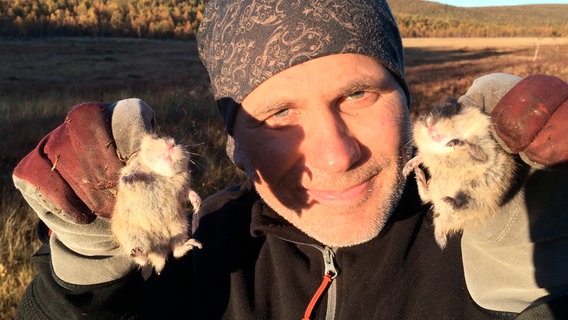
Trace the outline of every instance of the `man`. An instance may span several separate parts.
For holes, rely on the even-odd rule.
[[[401,38],[385,1],[346,1],[340,3],[316,1],[210,2],[198,35],[200,55],[210,74],[213,91],[229,133],[228,151],[235,164],[246,171],[251,184],[221,192],[205,201],[195,223],[193,235],[205,245],[179,260],[170,259],[161,275],[143,280],[128,258],[119,254],[108,227],[116,171],[137,148],[136,136],[152,129],[152,110],[136,98],[111,104],[83,104],[70,111],[67,121],[47,137],[15,168],[14,182],[51,231],[50,246],[44,246],[37,255],[39,274],[29,287],[18,309],[21,319],[56,319],[65,317],[110,318],[285,319],[500,319],[521,316],[558,316],[557,301],[530,283],[523,298],[478,300],[479,290],[472,299],[468,290],[472,286],[488,288],[480,277],[464,279],[476,264],[486,265],[485,260],[462,259],[459,235],[451,239],[443,251],[436,246],[426,208],[421,206],[413,181],[406,182],[400,171],[410,155],[409,92],[404,79]],[[495,107],[496,130],[507,147],[542,166],[555,166],[566,162],[565,126],[559,124],[568,116],[564,82],[547,77],[534,81],[500,74],[479,82],[460,100],[490,111]],[[535,97],[542,112],[535,118],[531,103],[516,99],[520,91]],[[539,140],[538,133],[548,129],[546,143]],[[540,95],[551,83],[554,89],[548,96]],[[525,116],[525,122],[512,127],[507,125]],[[491,289],[509,289],[507,282]],[[96,155],[84,156],[90,150],[97,150]],[[509,139],[511,132],[522,138]],[[544,304],[532,304],[541,297]]]

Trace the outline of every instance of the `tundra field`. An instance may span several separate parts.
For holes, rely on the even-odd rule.
[[[204,197],[224,186],[237,183],[244,176],[233,168],[225,156],[223,149],[225,133],[208,89],[208,79],[198,58],[194,41],[152,40],[110,38],[46,38],[26,41],[0,40],[0,249],[0,319],[14,319],[16,304],[35,272],[29,258],[39,245],[34,228],[36,217],[12,185],[11,174],[16,163],[36,145],[41,137],[61,123],[70,107],[84,101],[101,101],[110,102],[129,97],[140,97],[156,110],[160,131],[173,136],[188,146],[194,154],[192,167],[194,188]],[[568,82],[568,38],[417,38],[404,40],[406,60],[406,74],[413,96],[411,111],[415,114],[447,96],[458,96],[464,93],[475,78],[488,73],[505,72],[524,76],[537,73],[552,74]]]

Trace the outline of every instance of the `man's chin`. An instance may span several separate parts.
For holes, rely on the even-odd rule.
[[[290,221],[298,228],[311,237],[326,245],[336,247],[344,247],[357,245],[368,241],[376,237],[382,230],[386,224],[401,196],[403,183],[394,184],[400,188],[393,187],[388,190],[396,190],[389,194],[371,194],[371,196],[354,207],[330,206],[321,206],[318,204],[313,205],[311,209],[303,212],[302,216],[296,215],[295,221]]]
[[[376,237],[380,232],[384,226],[384,222],[376,222],[368,223],[363,227],[356,228],[343,226],[322,226],[322,228],[311,230],[304,231],[311,237],[323,244],[332,247],[348,247],[364,243]]]
[[[384,226],[388,216],[383,216],[382,211],[365,212],[362,210],[342,210],[342,213],[333,210],[332,212],[320,212],[321,214],[310,212],[305,212],[291,221],[296,227],[319,242],[328,246],[337,247],[344,247],[356,245],[369,241],[378,235]]]

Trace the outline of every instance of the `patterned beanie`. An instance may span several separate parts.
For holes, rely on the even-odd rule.
[[[210,0],[197,33],[199,55],[210,76],[213,93],[228,130],[231,134],[234,117],[239,105],[246,96],[261,83],[273,75],[290,67],[318,57],[340,53],[357,53],[373,57],[393,73],[410,101],[410,93],[404,77],[404,62],[402,42],[396,23],[385,0]]]

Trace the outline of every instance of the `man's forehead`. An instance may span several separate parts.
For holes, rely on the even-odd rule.
[[[243,101],[243,106],[254,105],[264,105],[268,108],[278,108],[316,96],[328,95],[332,98],[338,95],[350,94],[357,91],[389,89],[395,81],[390,72],[373,58],[354,54],[340,54],[318,58],[290,68],[270,77],[250,92]]]

